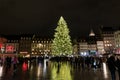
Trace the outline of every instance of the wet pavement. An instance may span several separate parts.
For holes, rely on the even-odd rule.
[[[104,64],[103,62],[101,69],[97,69],[91,68],[90,69],[86,68],[82,69],[80,66],[76,66],[72,64],[72,65],[68,62],[63,62],[57,63],[59,62],[54,62],[47,60],[45,60],[40,62],[36,61],[31,63],[30,62],[21,64],[22,65],[18,65],[18,67],[16,71],[15,70],[14,72],[12,67],[8,70],[6,72],[6,70],[5,66],[0,66],[0,80],[111,80],[110,74],[108,69],[105,62]],[[115,75],[119,76],[117,74]],[[118,80],[118,76],[117,78],[117,80]]]

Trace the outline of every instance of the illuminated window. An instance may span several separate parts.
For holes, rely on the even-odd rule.
[[[105,46],[107,46],[106,43]]]
[[[31,50],[34,51],[34,49]]]
[[[108,44],[111,46],[112,46],[112,44]]]
[[[115,46],[118,47],[118,45]]]
[[[103,42],[106,43],[106,41]]]

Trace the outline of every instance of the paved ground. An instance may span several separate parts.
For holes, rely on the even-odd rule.
[[[58,64],[57,62],[52,62],[48,61],[47,63],[46,59],[44,62],[36,62],[25,64],[25,63],[21,65],[19,65],[17,70],[15,71],[17,72],[13,72],[12,66],[7,72],[4,66],[0,66],[0,80],[111,80],[110,74],[105,63],[103,63],[103,65],[100,71],[100,69],[91,69],[93,68],[87,69],[82,69],[78,66],[71,65],[68,63],[67,62]],[[118,76],[117,79],[118,80]]]

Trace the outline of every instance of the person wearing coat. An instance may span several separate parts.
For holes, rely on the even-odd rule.
[[[118,73],[119,77],[119,80],[120,80],[120,60],[118,56],[117,55],[115,62]]]
[[[115,75],[116,70],[115,57],[116,56],[112,55],[107,59],[107,63],[109,71],[110,71],[112,80],[116,80],[116,73]]]

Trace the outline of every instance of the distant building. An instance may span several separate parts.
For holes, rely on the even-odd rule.
[[[1,36],[0,37],[0,54],[4,54],[6,49],[6,47],[5,49],[6,45],[7,39],[5,37]]]
[[[22,34],[18,35],[8,35],[0,36],[0,54],[15,54],[26,57],[44,56],[45,56],[53,54],[52,53],[51,51],[52,51],[51,47],[52,43],[52,38],[48,37],[42,37],[38,35],[30,34]],[[86,38],[78,39],[74,39],[72,40],[73,48],[73,54],[76,55],[86,56],[91,55],[100,55],[108,53],[114,53],[116,49],[116,53],[120,54],[120,30],[116,31],[111,27],[101,27],[100,30],[100,35],[95,34],[91,28],[91,30],[89,36]]]
[[[73,53],[74,55],[78,55],[79,52],[78,47],[78,43],[77,39],[73,39],[75,40],[72,40],[73,46],[72,45],[73,49]]]
[[[103,55],[105,53],[103,40],[101,36],[97,36],[96,38],[98,39],[96,40],[97,46],[97,54],[99,55]]]
[[[93,36],[94,38],[95,34],[95,32],[94,34],[93,29],[91,29],[89,36],[92,37]]]
[[[6,48],[5,53],[11,53],[18,54],[18,50],[19,44],[16,40],[15,42],[7,42],[6,44]]]
[[[31,34],[21,34],[19,35],[7,35],[3,36],[6,38],[0,38],[0,52],[6,54],[7,52],[7,56],[10,55],[14,55],[16,54],[20,56],[28,57],[32,57],[46,55],[50,55],[51,53],[51,48],[52,40],[49,38],[45,38]]]
[[[117,54],[120,54],[120,30],[116,30],[118,31],[115,31],[114,35],[115,43],[115,51],[113,51]]]
[[[104,47],[105,53],[109,53],[107,54],[112,53],[113,53],[115,45],[114,40],[114,29],[111,27],[101,27],[100,31],[102,32],[100,33],[102,38],[103,38]]]
[[[93,31],[92,29],[87,40],[88,44],[88,49],[89,55],[96,55],[97,51],[97,46],[96,43],[97,45],[96,41],[96,37],[94,32]]]
[[[79,55],[82,56],[88,56],[89,55],[88,50],[88,45],[86,41],[86,39],[81,39],[78,41],[79,45]]]
[[[24,56],[28,56],[28,58],[31,54],[31,47],[32,39],[33,35],[31,34],[22,34],[21,36],[20,34],[19,47],[19,54]]]
[[[51,53],[51,48],[52,40],[49,38],[43,38],[39,36],[34,35],[34,38],[32,39],[31,48],[31,56],[37,56],[50,55]]]

